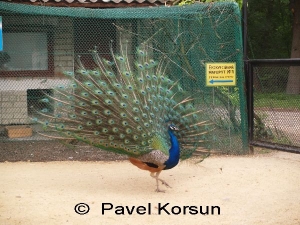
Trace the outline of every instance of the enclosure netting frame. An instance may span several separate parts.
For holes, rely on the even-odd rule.
[[[2,69],[0,71],[1,98],[0,123],[2,132],[6,125],[31,124],[30,115],[30,107],[39,107],[33,104],[35,96],[30,96],[28,90],[50,90],[56,85],[67,82],[67,78],[62,75],[63,71],[74,71],[75,58],[79,55],[88,64],[90,51],[95,49],[104,57],[109,57],[111,47],[117,53],[119,45],[126,44],[132,52],[142,43],[148,44],[153,50],[153,54],[162,55],[169,60],[170,65],[166,73],[174,79],[180,79],[183,89],[192,92],[200,89],[201,93],[197,102],[197,107],[203,109],[206,118],[210,119],[215,125],[215,129],[210,132],[210,140],[205,147],[222,151],[226,153],[243,154],[248,152],[247,121],[246,101],[244,88],[245,84],[242,55],[243,55],[240,9],[236,3],[230,2],[204,3],[185,6],[134,8],[97,9],[83,8],[34,6],[28,5],[0,2],[0,13],[2,17],[4,40],[4,53],[6,50],[5,35],[10,34],[11,43],[17,42],[18,35],[13,35],[21,32],[37,34],[35,38],[41,38],[38,34],[45,34],[44,40],[47,44],[47,53],[43,53],[43,46],[36,48],[41,48],[38,57],[41,62],[34,68],[14,70],[9,68],[14,63],[6,61],[5,55],[1,55],[0,61]],[[237,86],[206,87],[205,66],[207,62],[232,62],[236,64],[236,70]],[[33,54],[29,47],[17,50],[10,49],[10,58],[27,58]],[[3,134],[0,141],[10,141]],[[14,104],[8,104],[11,99],[15,99]],[[35,135],[30,138],[39,138]]]

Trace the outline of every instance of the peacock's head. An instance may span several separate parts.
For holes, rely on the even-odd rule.
[[[173,131],[177,131],[180,129],[178,127],[173,124],[170,124],[169,127],[170,130]]]

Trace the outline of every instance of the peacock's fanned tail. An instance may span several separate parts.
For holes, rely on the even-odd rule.
[[[54,113],[46,108],[41,110],[34,120],[42,124],[47,128],[54,130],[66,138],[74,138],[105,150],[133,156],[138,156],[149,152],[154,149],[158,149],[168,154],[169,140],[167,133],[167,124],[171,122],[181,129],[175,133],[181,145],[181,158],[188,158],[205,140],[205,134],[208,129],[208,121],[200,121],[202,111],[194,107],[193,102],[199,93],[189,93],[181,88],[180,80],[172,80],[165,74],[166,64],[165,57],[155,61],[153,50],[145,45],[137,49],[135,55],[129,55],[128,50],[125,44],[117,55],[111,49],[111,59],[109,60],[101,57],[95,49],[91,54],[95,65],[94,69],[86,69],[79,58],[78,67],[74,72],[69,71],[64,73],[70,80],[69,84],[56,87],[53,95],[40,100],[54,108]]]

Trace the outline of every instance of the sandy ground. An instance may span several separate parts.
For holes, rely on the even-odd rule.
[[[160,175],[173,187],[168,189],[166,193],[154,193],[155,183],[148,173],[135,168],[128,161],[110,162],[9,162],[0,163],[0,225],[7,225],[20,224],[24,225],[35,224],[47,224],[51,225],[62,224],[175,224],[228,224],[233,225],[252,224],[280,224],[289,225],[300,224],[300,155],[280,152],[250,156],[232,156],[210,157],[200,164],[188,163],[184,162],[170,171],[165,171]],[[84,215],[75,214],[74,206],[79,203],[85,203],[89,205],[89,212]],[[200,210],[201,205],[204,213],[208,205],[208,215],[201,215]],[[126,211],[126,206],[134,210],[131,215]],[[82,212],[86,209],[82,205],[78,210]],[[102,213],[103,208],[108,208],[112,206],[112,210],[106,210]],[[115,215],[122,212],[123,206],[125,215]],[[218,215],[218,208],[213,206],[219,206],[220,215]],[[188,208],[188,206],[197,206],[197,208]],[[168,203],[164,209],[160,208]],[[196,215],[190,214],[199,211]]]

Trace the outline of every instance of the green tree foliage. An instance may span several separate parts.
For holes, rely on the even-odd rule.
[[[266,58],[290,58],[291,51],[292,35],[292,14],[289,6],[290,2],[289,0],[248,0],[248,57],[251,58],[263,59]]]

